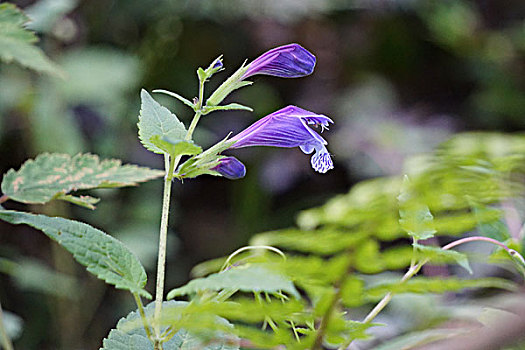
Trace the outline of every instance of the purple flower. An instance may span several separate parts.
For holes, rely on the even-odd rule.
[[[317,133],[307,125],[320,126],[322,131],[333,121],[329,118],[294,106],[288,106],[262,118],[243,131],[229,140],[235,142],[230,148],[232,149],[253,146],[296,147],[300,147],[304,153],[309,154],[315,151],[311,159],[311,164],[314,170],[324,173],[333,168],[333,163],[326,147],[327,142]]]
[[[314,55],[301,46],[295,43],[278,47],[268,51],[260,56],[249,64],[246,72],[242,75],[241,79],[245,79],[251,76],[258,74],[268,75],[289,78],[303,77],[312,73],[316,63],[316,59]]]
[[[243,163],[234,157],[224,157],[219,160],[219,164],[210,169],[217,172],[228,179],[234,180],[244,177],[246,173],[246,169]]]

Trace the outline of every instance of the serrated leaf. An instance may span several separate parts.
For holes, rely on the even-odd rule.
[[[264,292],[272,294],[279,292],[285,292],[298,298],[300,297],[292,282],[287,277],[280,273],[263,266],[250,264],[232,268],[228,270],[210,275],[204,278],[200,278],[192,280],[184,286],[171,290],[168,294],[168,300],[178,296],[191,294],[209,290],[213,291],[228,290],[238,290],[246,292]]]
[[[131,165],[122,165],[119,160],[99,160],[98,156],[87,154],[79,154],[73,157],[63,154],[41,154],[34,159],[26,161],[18,171],[11,169],[4,176],[1,187],[4,194],[14,200],[25,203],[45,203],[56,198],[84,204],[93,205],[95,200],[88,198],[64,197],[68,192],[85,189],[131,186],[163,175],[162,171]]]
[[[147,337],[142,321],[137,311],[133,311],[124,318],[120,319],[115,329],[111,330],[107,338],[103,340],[103,346],[100,350],[154,350],[153,346]],[[239,349],[239,340],[237,337],[230,335],[226,339],[220,332],[215,329],[203,329],[207,326],[203,324],[202,329],[209,337],[213,338],[213,342],[207,345],[205,340],[183,329],[178,329],[177,333],[170,339],[162,344],[163,350],[191,350],[195,349],[210,350],[235,350]],[[169,301],[163,303],[162,313],[163,317],[163,324],[170,324],[169,320],[164,317],[166,313],[175,315],[178,311],[184,312],[188,303],[184,302]],[[154,311],[154,303],[151,303],[145,307],[145,313],[147,318],[151,319]],[[226,328],[231,329],[231,325],[225,320],[212,315],[215,323],[222,323]],[[192,315],[184,320],[187,321]]]
[[[176,115],[172,114],[167,108],[162,106],[152,98],[146,90],[142,89],[141,94],[141,108],[138,125],[139,131],[139,138],[145,148],[155,153],[162,154],[165,152],[153,143],[152,144],[151,138],[157,134],[160,138],[166,137],[173,141],[177,141],[184,140],[187,132],[183,123],[179,121]]]
[[[168,154],[173,158],[184,155],[194,155],[198,154],[202,152],[202,148],[194,143],[193,141],[177,140],[172,140],[167,137],[166,136],[162,137],[158,135],[154,135],[150,140],[153,144],[163,151]]]
[[[58,217],[52,217],[8,210],[0,210],[0,219],[4,220],[13,224],[26,224],[42,231],[49,237],[57,242],[72,254],[79,263],[87,267],[87,270],[106,282],[113,285],[117,288],[128,290],[134,293],[138,293],[147,298],[151,298],[150,294],[143,289],[147,280],[145,271],[137,257],[119,241],[103,232],[87,224]]]
[[[417,255],[419,255],[420,259],[424,258],[428,259],[433,263],[449,263],[454,262],[456,263],[465,269],[472,275],[472,269],[471,269],[466,255],[452,250],[444,250],[438,247],[427,246],[414,243],[414,245],[417,249]]]
[[[458,291],[469,288],[498,288],[513,291],[518,287],[515,284],[506,280],[499,278],[462,279],[456,278],[438,278],[416,277],[403,283],[397,282],[387,283],[383,283],[367,288],[365,294],[369,301],[376,301],[383,297],[386,293],[390,292],[394,294],[405,293],[440,293]]]
[[[24,25],[29,19],[13,4],[5,3],[0,5],[0,59],[7,63],[14,61],[28,68],[41,72],[63,77],[64,75],[60,68],[47,57],[40,49],[33,45],[38,39],[33,33],[25,29]]]
[[[253,109],[247,106],[242,105],[237,103],[230,103],[232,104],[225,105],[206,107],[205,108],[203,114],[204,115],[208,114],[214,111],[218,111],[239,110],[243,110],[253,112]]]

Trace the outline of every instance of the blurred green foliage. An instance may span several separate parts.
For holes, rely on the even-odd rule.
[[[36,73],[15,64],[0,63],[0,161],[3,173],[42,152],[91,153],[158,168],[163,161],[142,150],[135,135],[140,87],[173,89],[188,97],[196,94],[195,67],[205,66],[222,52],[229,73],[245,60],[279,44],[297,41],[318,55],[318,66],[312,78],[299,84],[261,78],[254,86],[238,93],[239,101],[255,108],[254,119],[282,107],[283,101],[329,115],[336,122],[332,133],[325,136],[333,147],[336,171],[323,177],[311,174],[299,151],[272,152],[244,150],[248,169],[247,179],[232,183],[209,178],[174,189],[175,202],[171,222],[168,287],[183,284],[193,263],[223,255],[248,241],[252,233],[291,226],[298,210],[318,205],[338,193],[345,193],[354,182],[373,176],[401,173],[405,157],[429,151],[456,131],[477,129],[514,131],[523,128],[525,30],[523,1],[410,0],[308,1],[210,1],[44,0],[15,2],[34,20],[27,28],[37,32],[39,48],[66,73],[64,79]],[[0,255],[22,265],[21,255],[34,257],[80,284],[84,293],[79,297],[88,313],[81,315],[67,299],[22,287],[15,278],[0,275],[0,298],[5,308],[23,317],[25,325],[17,344],[26,349],[95,348],[121,315],[128,313],[133,300],[112,292],[79,270],[49,242],[28,229],[2,225]],[[399,269],[409,264],[404,247],[379,248],[404,237],[404,231],[390,232],[397,224],[396,200],[399,178],[360,184],[350,197],[342,195],[298,218],[300,228],[322,227],[326,241],[313,233],[297,231],[304,243],[283,234],[275,244],[325,257],[339,252],[329,243],[336,238],[348,246],[363,233],[359,230],[349,237],[327,223],[333,219],[337,226],[351,225],[369,215],[365,210],[342,204],[369,203],[371,209],[390,208],[388,215],[369,224],[379,242],[367,244],[367,256],[383,252],[376,265],[361,264],[365,270]],[[153,267],[161,185],[153,183],[134,189],[96,193],[103,200],[94,213],[55,203],[50,208],[30,208],[51,215],[63,215],[94,223],[130,243],[150,272]],[[453,163],[462,154],[453,154],[447,168],[436,168],[431,182],[467,193],[479,190],[479,197],[495,195],[493,185],[506,164]],[[459,209],[451,221],[445,208],[477,208],[478,202],[434,194],[423,200],[433,214],[437,233],[459,234],[480,225],[485,217],[501,216],[482,204],[480,217]],[[239,130],[250,122],[247,112],[224,113],[202,120],[206,130],[197,135],[199,145],[207,146],[229,131]],[[449,143],[450,149],[470,153],[475,137]],[[432,166],[432,158],[418,157],[407,163],[411,170]],[[508,146],[501,138],[485,139],[496,156]],[[164,102],[183,120],[189,117],[184,107],[165,98]],[[440,176],[452,170],[464,180],[443,183]],[[505,220],[509,230],[502,237],[517,236],[515,220]],[[504,221],[487,221],[479,232],[483,233]],[[511,205],[522,218],[524,205],[516,199]],[[61,326],[68,331],[54,333]]]

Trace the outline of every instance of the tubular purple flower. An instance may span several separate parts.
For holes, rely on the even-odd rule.
[[[243,163],[234,157],[224,157],[219,160],[218,165],[210,169],[217,172],[228,179],[234,180],[244,177],[246,173],[246,169]]]
[[[307,125],[320,126],[322,131],[333,121],[328,117],[311,112],[295,106],[288,106],[262,118],[229,140],[236,142],[229,148],[233,149],[254,146],[263,146],[284,147],[288,148],[295,147],[299,147],[304,153],[309,154],[315,151],[311,159],[311,164],[314,170],[324,173],[333,168],[333,163],[326,147],[327,142],[321,136]]]
[[[303,77],[312,73],[316,63],[316,59],[314,55],[298,44],[293,43],[272,49],[263,54],[249,64],[241,79],[245,79],[251,76],[258,74],[268,75],[287,78]]]

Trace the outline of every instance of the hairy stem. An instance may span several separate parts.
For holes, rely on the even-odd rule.
[[[138,308],[143,324],[146,333],[149,340],[150,339],[154,344],[154,339],[151,332],[150,327],[147,320],[142,301],[138,293],[133,293],[133,296]]]
[[[14,348],[10,339],[7,334],[7,332],[5,328],[3,320],[4,320],[2,308],[0,303],[0,338],[2,346],[7,350],[13,350]]]
[[[160,316],[163,299],[164,288],[165,268],[166,257],[167,237],[168,222],[171,191],[171,180],[168,172],[171,165],[166,169],[167,173],[164,182],[163,200],[162,209],[160,230],[159,239],[159,245],[157,271],[156,292],[154,320],[154,327],[157,338],[156,340],[155,349],[161,349],[160,345],[157,344],[160,334]],[[169,156],[165,154],[165,158],[169,158]]]
[[[8,196],[4,194],[5,195],[0,196],[0,204],[5,202],[10,199],[9,198]]]
[[[166,175],[164,181],[163,199],[159,240],[159,244],[157,270],[156,293],[153,326],[155,334],[154,350],[162,350],[161,339],[161,328],[160,321],[164,290],[165,270],[166,258],[167,236],[170,201],[171,191],[171,184],[173,177],[173,173],[181,160],[181,156],[177,156],[175,159],[171,159],[169,155],[165,154],[165,165]],[[194,131],[202,114],[202,100],[204,92],[204,81],[200,81],[199,88],[199,97],[198,108],[185,136],[186,141],[191,140]]]

